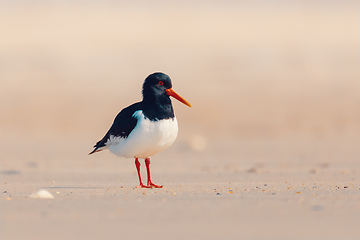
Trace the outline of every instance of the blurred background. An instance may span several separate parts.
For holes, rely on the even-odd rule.
[[[173,100],[180,129],[178,140],[169,150],[154,157],[157,171],[191,171],[200,172],[237,171],[255,171],[259,168],[301,168],[326,167],[359,168],[360,98],[359,5],[358,1],[287,1],[283,0],[259,1],[110,1],[81,1],[26,1],[0,1],[0,154],[2,171],[67,170],[73,169],[135,171],[132,161],[121,161],[108,153],[86,156],[96,142],[103,137],[118,112],[124,107],[141,100],[142,81],[151,73],[162,70],[172,78],[174,90],[191,103],[194,108],[189,108]]]

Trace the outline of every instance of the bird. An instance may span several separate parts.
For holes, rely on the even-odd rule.
[[[178,133],[178,125],[170,97],[172,97],[191,108],[191,104],[175,92],[172,88],[172,82],[170,78],[167,74],[160,72],[155,72],[146,77],[142,87],[142,94],[143,98],[141,102],[137,102],[121,110],[115,118],[112,125],[103,138],[94,145],[94,149],[88,155],[108,149],[112,153],[120,157],[135,159],[135,165],[139,181],[139,185],[135,188],[161,188],[164,186],[154,184],[151,177],[150,168],[150,157],[166,149],[174,143]],[[139,159],[144,159],[147,172],[147,184],[143,183],[140,170],[140,163]]]

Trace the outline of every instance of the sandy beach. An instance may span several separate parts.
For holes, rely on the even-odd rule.
[[[168,3],[164,1],[130,3],[125,1],[86,2],[81,0],[70,3],[50,1],[0,3],[0,28],[2,35],[0,42],[0,239],[9,239],[271,239],[359,239],[360,205],[360,94],[359,4],[355,1],[340,4],[335,1],[292,3],[285,1],[262,1],[250,3],[246,1],[209,1]],[[152,157],[152,173],[154,183],[164,185],[163,189],[135,189],[138,183],[134,160],[119,158],[105,151],[88,156],[93,146],[107,131],[117,113],[123,108],[141,99],[141,87],[146,75],[158,71],[166,72],[172,79],[174,90],[193,105],[191,109],[174,100],[173,104],[179,124],[179,136],[172,147]],[[42,188],[54,196],[51,200],[30,197]]]

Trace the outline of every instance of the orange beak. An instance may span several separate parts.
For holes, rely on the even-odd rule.
[[[165,90],[168,95],[173,97],[184,104],[190,107],[191,107],[191,104],[184,99],[180,96],[173,90],[171,89],[173,88],[170,88]]]

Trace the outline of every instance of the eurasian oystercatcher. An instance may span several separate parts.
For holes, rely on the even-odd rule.
[[[150,157],[172,145],[177,136],[178,130],[178,126],[170,97],[171,96],[188,106],[191,107],[189,103],[175,92],[172,88],[172,83],[169,76],[161,72],[157,72],[150,75],[145,79],[142,90],[143,100],[133,104],[123,109],[116,117],[111,127],[102,139],[95,144],[94,149],[89,155],[106,149],[118,156],[128,158],[135,158],[135,164],[137,171],[140,184],[137,188],[159,188],[163,187],[152,182],[150,171]],[[147,171],[147,185],[143,184],[140,172],[140,165],[139,158],[144,158]]]

